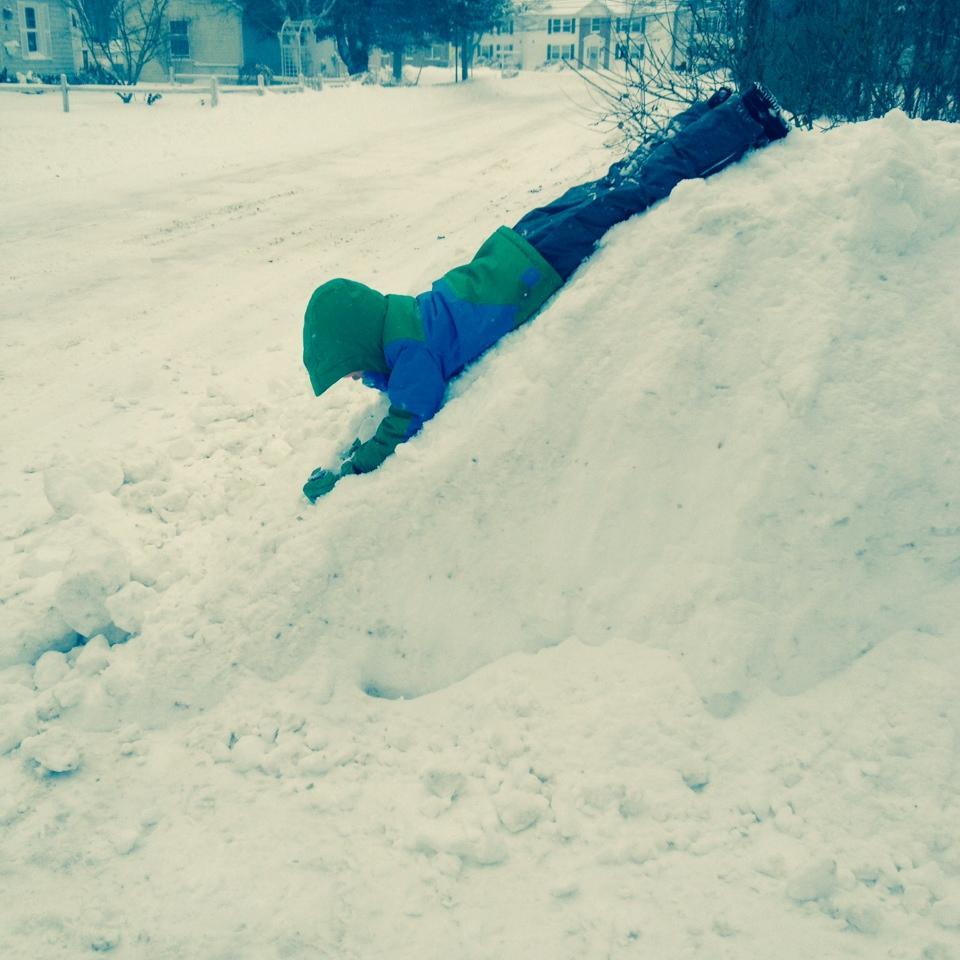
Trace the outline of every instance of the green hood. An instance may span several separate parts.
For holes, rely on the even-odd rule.
[[[357,371],[387,373],[388,369],[383,350],[384,322],[387,304],[386,297],[358,282],[336,278],[315,289],[305,313],[303,341],[303,360],[316,395],[320,395],[341,378]]]

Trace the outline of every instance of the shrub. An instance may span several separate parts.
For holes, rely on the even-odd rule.
[[[273,78],[273,72],[270,67],[264,64],[254,63],[247,63],[240,68],[239,75],[239,83],[242,85],[256,85],[258,82],[258,76],[262,74],[266,85],[271,85]]]

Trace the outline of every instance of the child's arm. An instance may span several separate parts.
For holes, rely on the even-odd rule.
[[[341,473],[365,473],[376,469],[397,446],[417,433],[424,422],[432,418],[442,404],[446,383],[436,359],[421,341],[403,340],[391,343],[388,348],[387,358],[391,368],[387,384],[387,392],[391,406],[373,437],[361,445],[343,466]]]
[[[363,443],[356,444],[351,457],[341,467],[341,475],[369,472],[376,469],[394,450],[397,446],[418,432],[423,422],[421,418],[391,404],[390,409],[379,425],[373,437]]]
[[[392,405],[379,425],[373,437],[364,443],[355,440],[348,452],[350,457],[342,464],[338,473],[321,467],[314,470],[303,488],[304,495],[312,502],[330,492],[341,477],[353,474],[366,473],[376,469],[393,452],[397,445],[417,433],[423,421],[418,417]]]

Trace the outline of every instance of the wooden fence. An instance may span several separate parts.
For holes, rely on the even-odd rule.
[[[69,84],[65,75],[61,73],[60,84],[26,83],[0,83],[0,92],[32,94],[60,91],[62,99],[63,111],[70,112],[70,98],[73,93],[88,93],[115,94],[122,97],[141,94],[151,103],[151,98],[172,95],[190,95],[208,99],[211,107],[216,108],[219,104],[221,96],[242,94],[262,96],[273,94],[302,93],[308,88],[320,91],[325,85],[342,86],[349,82],[348,78],[290,77],[278,77],[268,86],[263,75],[257,75],[257,85],[221,84],[219,75],[178,75],[176,80],[187,79],[206,82],[143,84],[129,86],[98,84]]]

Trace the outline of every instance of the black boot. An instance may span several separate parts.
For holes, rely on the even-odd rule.
[[[724,103],[732,94],[731,88],[724,86],[717,89],[707,100],[707,104],[710,109],[714,109]]]
[[[755,82],[741,96],[741,102],[752,118],[763,127],[765,137],[771,142],[786,137],[790,129],[789,125],[782,115],[782,109],[774,96],[760,82]]]

